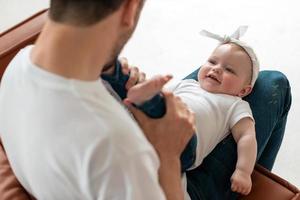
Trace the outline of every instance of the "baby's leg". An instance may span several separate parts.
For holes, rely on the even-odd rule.
[[[123,101],[126,98],[136,105],[140,105],[144,102],[151,99],[153,97],[160,92],[164,84],[170,80],[172,76],[156,76],[142,83],[140,83],[132,87],[128,90],[127,91],[126,85],[129,79],[129,75],[127,75],[123,74],[122,69],[121,63],[117,60],[115,63],[115,69],[114,74],[110,75],[106,74],[102,74],[101,77],[103,80],[107,81]]]
[[[129,78],[129,76],[122,73],[122,69],[121,64],[119,61],[116,61],[115,64],[115,69],[114,74],[110,75],[105,74],[101,74],[101,78],[109,83],[113,89],[119,96],[122,100],[126,98],[127,96],[127,90],[125,86]]]
[[[102,79],[106,80],[120,97],[122,100],[128,97],[130,101],[138,103],[137,107],[141,110],[147,115],[152,118],[160,118],[166,113],[166,109],[165,102],[163,95],[159,92],[162,87],[171,77],[166,76],[166,77],[161,76],[155,77],[146,82],[133,87],[128,92],[125,86],[130,76],[122,74],[122,68],[120,62],[116,60],[115,67],[115,71],[113,75],[101,75]],[[186,147],[184,151],[181,155],[181,161],[182,171],[186,171],[187,169],[191,167],[195,160],[196,149],[197,143],[197,138],[195,134],[194,135],[189,142]]]
[[[140,109],[146,114],[150,117],[155,118],[159,118],[164,115],[166,111],[165,104],[163,96],[159,92],[161,88],[160,84],[161,85],[164,81],[165,83],[169,78],[164,79],[161,77],[157,77],[143,83],[135,86],[128,91],[125,86],[130,76],[122,73],[122,67],[120,62],[116,60],[115,65],[115,71],[113,75],[101,75],[102,79],[107,81],[118,95],[119,95],[122,100],[129,97],[129,101],[136,103],[136,106]],[[151,89],[148,91],[146,90]],[[141,95],[141,97],[138,96]]]
[[[135,86],[130,90],[129,95],[131,99],[128,100],[133,101],[137,101],[138,104],[136,106],[140,109],[146,114],[150,117],[155,118],[159,118],[164,115],[166,111],[165,102],[163,96],[159,93],[160,87],[155,86],[155,79],[150,80],[152,81],[148,81],[144,84],[141,84],[141,86]],[[127,97],[128,91],[125,86],[130,76],[122,73],[122,69],[120,61],[115,61],[115,71],[113,75],[101,75],[101,78],[109,83],[114,90],[120,97],[123,101]],[[142,91],[147,89],[151,88],[151,91]],[[141,103],[143,99],[148,99],[148,100]],[[142,98],[137,96],[142,95]],[[142,94],[144,93],[147,95]]]

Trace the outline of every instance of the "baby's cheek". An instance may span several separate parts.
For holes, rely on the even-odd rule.
[[[224,81],[222,85],[223,86],[222,88],[224,93],[232,95],[236,93],[238,89],[237,89],[236,85],[237,87],[237,83],[233,81]]]
[[[197,76],[198,80],[203,79],[204,79],[205,75],[206,75],[208,70],[203,66],[202,66],[198,72]]]

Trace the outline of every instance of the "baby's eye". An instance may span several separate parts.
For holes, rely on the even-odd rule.
[[[216,61],[212,59],[209,59],[208,62],[214,65],[216,64]]]
[[[226,67],[225,66],[225,70],[229,72],[234,74],[234,73],[233,69]]]

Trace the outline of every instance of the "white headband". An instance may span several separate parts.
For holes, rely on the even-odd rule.
[[[250,58],[252,62],[252,76],[251,83],[252,87],[253,87],[258,76],[259,70],[259,62],[255,53],[253,49],[248,45],[244,42],[240,41],[239,38],[243,36],[247,30],[248,28],[248,26],[240,26],[231,36],[225,35],[223,37],[219,35],[203,30],[200,33],[201,35],[218,40],[221,44],[229,43],[233,43],[241,47],[246,51]]]

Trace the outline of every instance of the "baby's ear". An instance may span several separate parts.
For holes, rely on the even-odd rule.
[[[252,89],[252,86],[251,85],[247,85],[243,87],[243,89],[239,92],[237,96],[238,96],[242,98],[246,96],[251,93]]]

